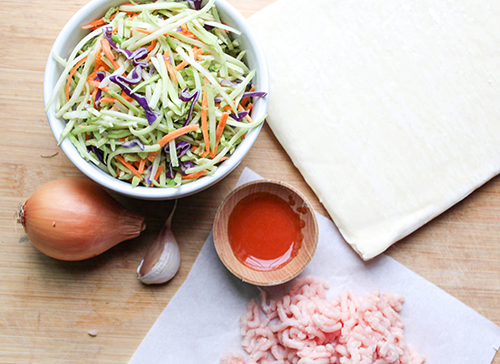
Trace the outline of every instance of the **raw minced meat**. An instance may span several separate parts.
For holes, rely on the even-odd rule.
[[[260,307],[254,299],[248,305],[248,310],[241,318],[242,347],[249,354],[246,360],[242,354],[230,354],[221,359],[221,364],[412,364],[422,364],[426,359],[405,342],[403,330],[404,325],[399,315],[404,299],[401,295],[390,293],[380,294],[377,290],[365,296],[357,296],[351,291],[344,291],[337,300],[327,301],[325,291],[328,287],[327,283],[315,277],[307,276],[296,281],[289,293],[280,300],[268,300],[266,292],[262,290]]]

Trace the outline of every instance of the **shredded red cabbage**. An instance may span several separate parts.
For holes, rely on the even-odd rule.
[[[168,167],[169,169],[166,173],[166,177],[172,179],[175,177],[173,173],[173,171],[171,163],[170,162]]]
[[[132,93],[132,91],[128,84],[138,84],[142,79],[142,68],[148,67],[148,62],[139,60],[147,56],[148,52],[146,48],[142,47],[137,49],[133,52],[127,51],[129,50],[119,48],[112,39],[112,32],[111,27],[104,27],[104,35],[110,44],[111,47],[117,51],[125,55],[127,59],[132,60],[135,67],[131,75],[131,78],[127,78],[123,76],[111,76],[110,80],[115,83],[118,84],[127,95],[137,101],[141,107],[145,110],[146,115],[149,125],[152,125],[153,123],[159,115],[159,113],[151,109],[148,104],[147,99],[143,96],[136,93]]]
[[[104,152],[100,149],[93,145],[91,145],[87,146],[87,152],[93,152],[99,161],[105,165],[106,165],[105,161],[104,160]]]
[[[177,155],[179,158],[185,155],[189,149],[190,149],[191,145],[190,143],[183,141],[179,141],[181,142],[176,142],[176,145]],[[169,143],[167,143],[164,148],[165,153],[170,153],[169,148]]]
[[[237,115],[233,113],[232,112],[229,116],[237,121],[241,121],[242,119],[248,115],[248,111],[242,111],[244,112],[239,112]]]
[[[247,92],[242,95],[242,98],[251,97],[264,97],[268,94],[265,92]]]
[[[194,166],[194,164],[190,161],[184,161],[186,162],[181,162],[180,165],[181,172],[183,175],[187,175],[187,172],[186,172],[189,168],[193,168]]]
[[[130,78],[127,78],[123,76],[116,76],[119,77],[124,82],[126,82],[128,84],[135,84],[139,83],[142,79],[142,66],[138,65],[133,70],[129,75]]]
[[[200,10],[201,8],[202,0],[186,0],[192,9],[196,10]]]
[[[196,89],[194,90],[192,94],[189,93],[187,88],[186,88],[181,91],[179,97],[183,102],[187,102],[192,101],[186,120],[183,125],[184,127],[188,124],[191,119],[192,113],[194,106],[198,99],[200,94],[200,90]]]
[[[142,150],[144,150],[144,146],[142,142],[138,139],[132,139],[134,140],[125,141],[122,145],[122,147],[131,148],[129,147],[137,146]]]
[[[150,166],[146,168],[145,172],[145,176],[144,179],[146,183],[146,184],[151,185],[152,183],[152,178],[151,174],[153,165],[152,163]]]
[[[128,58],[129,59],[133,61],[133,65],[137,67],[138,66],[140,66],[144,68],[148,66],[148,62],[140,60],[146,57],[147,57],[148,52],[146,48],[142,47],[141,47],[132,52]]]
[[[138,102],[140,106],[144,109],[149,125],[152,125],[157,118],[160,114],[160,113],[151,109],[147,101],[146,97],[143,96],[137,93],[133,93],[131,88],[126,83],[132,83],[131,80],[123,76],[111,76],[110,79],[113,82],[119,85],[126,94],[131,97]]]
[[[225,79],[223,79],[220,81],[220,85],[224,87],[236,87],[238,84],[229,80]]]
[[[146,57],[148,53],[147,49],[143,47],[139,48],[132,52],[126,49],[119,48],[113,40],[112,37],[112,27],[105,27],[104,35],[107,40],[112,48],[116,51],[125,55],[127,59],[132,60],[134,66],[141,66],[144,68],[148,66],[148,63],[144,61],[139,60]]]
[[[97,73],[96,71],[96,76],[95,80],[99,80],[99,82],[102,82],[106,76],[105,72],[103,71],[98,71]],[[99,105],[101,97],[102,97],[102,91],[103,90],[99,89],[98,90],[95,97],[95,105]]]
[[[104,32],[103,33],[105,37],[109,43],[112,48],[116,50],[118,48],[116,44],[112,38],[112,26],[107,26],[102,28]]]
[[[176,143],[177,157],[179,158],[185,155],[190,148],[191,148],[191,144],[187,142],[183,141],[181,141]],[[193,167],[193,164],[189,161],[184,162],[180,161],[179,165],[181,170],[182,175],[186,175],[185,171],[188,169]],[[165,173],[168,178],[174,178],[172,166],[172,162],[169,162],[169,171]],[[167,144],[164,148],[165,153],[170,153],[169,150],[169,144]]]

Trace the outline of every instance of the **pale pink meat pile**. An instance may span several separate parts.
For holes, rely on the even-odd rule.
[[[248,310],[241,318],[242,347],[249,354],[246,360],[242,354],[229,354],[221,360],[221,364],[332,364],[420,364],[426,361],[413,347],[406,345],[403,330],[404,325],[398,313],[402,310],[403,296],[391,293],[381,294],[377,291],[365,296],[357,296],[350,291],[343,292],[337,300],[327,302],[325,292],[328,287],[327,283],[317,278],[309,276],[297,280],[288,294],[278,301],[268,300],[266,293],[262,292],[260,306],[253,300],[248,304]],[[264,314],[261,318],[261,309]]]

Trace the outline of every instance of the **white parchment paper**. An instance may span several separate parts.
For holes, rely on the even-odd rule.
[[[413,345],[428,358],[427,364],[486,364],[491,362],[500,344],[500,328],[461,302],[391,258],[383,255],[365,263],[341,237],[335,225],[328,219],[317,213],[320,231],[318,248],[315,256],[302,275],[312,274],[325,280],[331,285],[327,295],[329,300],[336,298],[344,289],[350,289],[359,295],[369,293],[374,290],[395,292],[406,296],[401,315],[405,323],[406,342]],[[220,358],[230,352],[242,352],[239,325],[239,318],[246,310],[246,304],[252,298],[258,298],[258,289],[237,279],[223,265],[217,255],[210,234],[186,280],[151,329],[131,359],[132,364],[176,363],[191,364],[219,363]],[[261,177],[246,168],[238,181],[238,185]],[[281,294],[289,285],[271,288],[271,294]]]

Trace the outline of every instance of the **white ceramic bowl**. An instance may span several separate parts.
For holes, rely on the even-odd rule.
[[[230,157],[220,165],[214,175],[201,178],[196,181],[183,185],[178,188],[162,188],[138,186],[134,188],[129,183],[121,181],[104,172],[90,162],[84,160],[68,138],[61,143],[61,148],[74,165],[90,178],[106,188],[131,197],[149,200],[164,200],[181,198],[201,191],[213,185],[235,169],[252,146],[262,127],[262,125],[248,132],[245,138]],[[89,32],[81,29],[82,26],[104,15],[109,8],[129,1],[126,0],[92,0],[75,14],[63,28],[55,41],[48,59],[45,70],[43,90],[45,104],[48,102],[54,87],[63,69],[52,57],[52,52],[66,59],[75,46]],[[221,20],[227,24],[241,31],[242,35],[238,37],[243,49],[247,49],[246,62],[250,69],[257,69],[256,75],[253,81],[256,90],[269,93],[269,79],[267,63],[262,48],[250,29],[241,13],[225,0],[217,0],[216,4]],[[54,105],[47,111],[47,119],[57,141],[65,125],[64,120],[55,117]],[[268,96],[264,98],[258,98],[254,104],[251,116],[255,121],[267,112]]]

